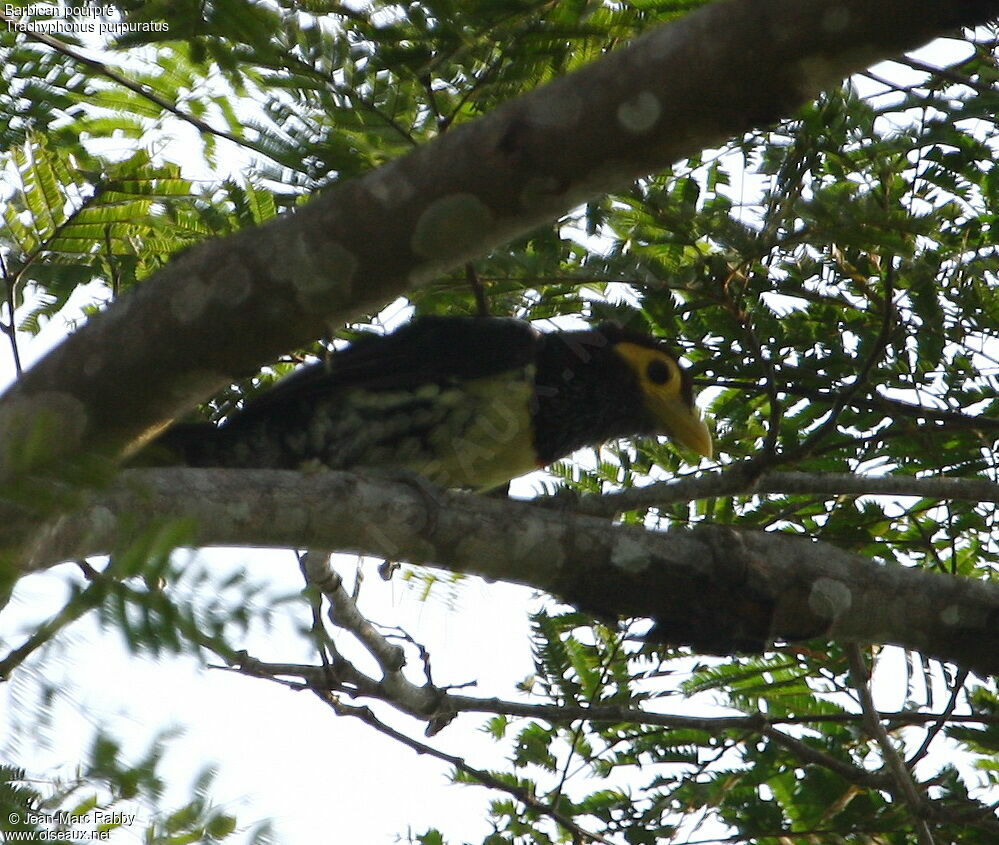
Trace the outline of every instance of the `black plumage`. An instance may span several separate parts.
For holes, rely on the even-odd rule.
[[[661,423],[648,406],[639,373],[631,363],[614,351],[616,346],[625,342],[654,350],[676,362],[674,358],[662,342],[638,333],[628,331],[613,323],[605,323],[592,330],[554,333],[540,336],[537,353],[535,432],[538,457],[542,465],[553,462],[577,449],[621,437],[664,433]],[[692,413],[695,408],[689,374],[680,370],[681,390]]]
[[[710,453],[710,437],[694,406],[690,379],[660,341],[608,324],[580,332],[539,333],[526,322],[501,318],[423,317],[388,335],[363,338],[324,362],[304,367],[248,403],[218,427],[209,423],[179,424],[168,430],[147,449],[147,463],[175,463],[197,466],[280,468],[378,466],[416,471],[444,485],[488,489],[585,446],[628,435],[668,433],[701,453]]]

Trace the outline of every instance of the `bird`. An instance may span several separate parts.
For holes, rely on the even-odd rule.
[[[202,467],[339,470],[366,467],[414,472],[441,486],[486,492],[583,448],[630,436],[665,435],[698,455],[712,457],[712,437],[696,406],[691,376],[663,340],[608,322],[584,330],[541,332],[526,321],[504,317],[422,316],[389,334],[365,336],[320,362],[304,366],[252,399],[217,426],[209,421],[174,424],[149,445],[142,464]]]

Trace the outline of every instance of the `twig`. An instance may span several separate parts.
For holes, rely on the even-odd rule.
[[[928,407],[884,396],[877,393],[872,393],[864,397],[852,396],[849,402],[853,407],[867,411],[874,410],[907,419],[928,420],[966,429],[992,431],[999,431],[999,418],[987,416],[974,416],[957,411]],[[784,392],[814,401],[835,403],[840,394],[833,391],[807,387],[800,379],[782,386]],[[757,392],[763,389],[754,382],[726,379],[712,380],[694,380],[697,385],[735,388]],[[807,375],[802,369],[785,366],[783,372],[793,378]]]
[[[359,671],[347,661],[335,661],[331,670],[321,665],[264,662],[243,651],[230,656],[220,655],[226,662],[224,666],[213,665],[209,667],[238,673],[246,676],[274,681],[288,685],[295,689],[309,689],[315,691],[332,691],[344,693],[353,697],[363,696],[386,701],[377,681]],[[287,677],[300,679],[292,683],[285,681]],[[387,702],[396,706],[394,702]]]
[[[17,333],[15,317],[16,285],[16,280],[10,275],[2,254],[0,252],[0,274],[3,278],[5,286],[5,291],[9,314],[9,323],[5,325],[0,322],[0,330],[7,334],[11,345],[16,376],[20,378],[23,372],[16,335]]]
[[[447,703],[459,712],[480,712],[536,719],[551,722],[564,723],[583,719],[593,722],[616,723],[629,722],[642,725],[694,730],[715,731],[730,729],[757,729],[762,725],[808,725],[826,723],[856,723],[862,721],[862,715],[851,713],[811,714],[762,720],[763,714],[740,716],[696,717],[652,712],[615,705],[598,705],[590,707],[566,705],[531,704],[494,698],[486,699],[449,694]],[[944,714],[899,711],[881,714],[881,718],[893,727],[922,724],[939,720]],[[999,725],[999,715],[984,714],[950,716],[948,720],[956,722]]]
[[[570,765],[575,754],[584,728],[584,719],[580,718],[573,729],[568,751],[558,784],[552,792],[555,804],[560,800],[564,786],[569,776]],[[620,651],[626,632],[624,631],[614,640],[612,648],[601,658],[600,677],[593,691],[588,698],[587,704],[592,705],[595,696],[602,688],[607,678],[611,663]]]
[[[360,614],[356,604],[344,588],[341,576],[332,569],[329,562],[329,556],[321,553],[308,553],[302,557],[303,572],[309,584],[319,590],[330,603],[329,617],[333,623],[354,633],[375,660],[386,675],[400,671],[406,662],[403,648],[390,642],[376,630],[374,626]]]
[[[383,674],[379,686],[386,698],[412,715],[429,720],[431,728],[435,731],[451,720],[452,714],[440,706],[446,697],[442,691],[431,685],[419,686],[409,681],[402,672],[406,664],[405,651],[401,646],[392,643],[383,635],[360,612],[356,603],[343,587],[342,578],[330,567],[328,555],[305,555],[302,565],[308,582],[320,590],[330,603],[329,619],[335,625],[351,632],[377,662]]]
[[[16,273],[12,274],[10,284],[15,288],[21,281],[24,274],[62,234],[66,228],[75,222],[79,215],[101,196],[104,190],[104,185],[99,182],[94,184],[93,192],[89,196],[85,196],[80,202],[61,222],[54,226],[50,235],[44,239],[40,237],[38,244],[34,250],[26,254]],[[36,226],[34,226],[36,235],[40,235]],[[23,199],[24,195],[23,190],[19,192]]]
[[[890,266],[885,275],[885,290],[881,325],[873,348],[864,362],[860,371],[848,387],[840,392],[823,423],[808,436],[799,446],[776,456],[775,463],[789,463],[797,461],[809,455],[818,443],[836,428],[841,413],[865,384],[874,366],[881,358],[887,348],[891,330],[894,322],[893,285],[893,270]]]
[[[450,122],[450,115],[447,119],[441,112],[433,86],[433,78],[431,72],[422,72],[416,75],[417,80],[422,87],[426,95],[426,101],[434,118],[436,127],[439,133],[443,134],[449,126]]]
[[[897,712],[880,714],[870,709],[860,713],[818,714],[770,720],[763,714],[728,717],[695,717],[648,712],[614,705],[584,706],[544,705],[443,694],[438,704],[452,713],[479,712],[534,718],[553,723],[570,723],[580,720],[592,722],[629,723],[667,728],[718,731],[735,729],[763,735],[805,763],[822,767],[863,788],[894,791],[899,783],[894,772],[871,772],[826,753],[778,729],[779,724],[865,723],[873,735],[879,732],[888,740],[882,721],[893,727],[939,721],[999,724],[999,716]],[[368,707],[347,705],[338,699],[335,693],[374,698],[422,719],[424,715],[411,712],[406,705],[392,698],[381,684],[357,671],[349,663],[337,668],[335,683],[323,666],[262,662],[242,652],[227,660],[228,665],[220,668],[274,681],[295,690],[309,689],[344,715],[373,715]],[[480,772],[409,737],[389,729],[389,735],[421,753],[429,753],[473,775],[485,785],[511,791],[505,783],[497,785],[488,773]],[[945,822],[951,814],[946,809],[920,802],[920,818],[928,815]],[[990,808],[978,807],[973,815],[949,820],[981,826]],[[540,811],[549,806],[532,797],[531,807]],[[878,732],[871,728],[871,712],[877,724]],[[934,840],[921,838],[920,843],[930,843]],[[288,677],[301,679],[289,682]]]
[[[107,251],[107,259],[110,276],[112,299],[116,299],[120,292],[120,271],[119,262],[115,260],[113,252],[113,246],[111,234],[111,226],[107,224],[104,228],[105,242],[105,247]]]
[[[950,721],[961,691],[970,673],[965,669],[961,669],[955,679],[948,702],[939,720],[933,724],[917,751],[906,761],[906,767],[910,770],[927,754],[931,744],[944,727]]]
[[[885,77],[878,75],[869,69],[860,75],[866,77],[879,84],[885,86],[888,90],[907,95],[912,95],[918,88],[925,87],[925,83],[915,83],[911,85],[901,85]],[[929,98],[923,97],[924,101]]]
[[[389,115],[382,111],[374,101],[362,96],[356,88],[339,83],[332,75],[319,72],[314,66],[292,55],[286,54],[284,58],[289,67],[294,67],[302,74],[316,79],[328,86],[331,92],[366,110],[375,116],[393,130],[405,141],[413,147],[417,147],[417,142],[412,133],[401,125]]]
[[[747,311],[738,304],[731,294],[731,283],[740,271],[734,269],[721,286],[724,296],[724,303],[732,315],[740,324],[755,358],[766,373],[764,389],[769,399],[769,415],[763,449],[757,464],[761,466],[770,464],[776,454],[780,424],[783,414],[783,407],[778,395],[776,368],[769,356],[764,354],[763,348],[756,334],[752,319]]]
[[[767,724],[760,729],[762,734],[787,750],[801,761],[825,768],[838,775],[848,782],[870,789],[886,789],[891,782],[890,778],[883,774],[870,771],[842,760],[818,749],[796,738],[775,729]]]
[[[864,717],[855,713],[823,713],[773,718],[760,714],[737,716],[696,717],[684,715],[652,712],[618,705],[597,705],[593,706],[537,704],[494,698],[484,698],[447,694],[446,705],[455,712],[503,715],[561,724],[584,720],[594,723],[631,723],[636,725],[674,729],[716,732],[727,730],[760,731],[763,726],[773,728],[783,725],[852,724],[862,722]],[[319,689],[332,689],[323,683],[327,680],[322,666],[290,663],[272,663],[255,659],[243,652],[229,668],[254,677],[295,676]],[[999,714],[973,714],[923,713],[910,711],[880,713],[880,718],[891,728],[936,722],[944,718],[953,723],[999,725]],[[392,705],[394,701],[385,697],[377,682],[352,667],[347,673],[340,673],[338,690],[379,700]],[[342,684],[347,680],[353,689],[345,689]]]
[[[983,479],[940,477],[918,477],[897,475],[869,476],[849,473],[767,472],[757,477],[745,470],[747,462],[732,465],[723,471],[679,478],[642,487],[601,494],[585,494],[575,498],[565,494],[537,500],[537,504],[552,508],[567,507],[580,514],[610,517],[624,511],[663,507],[678,503],[721,496],[779,494],[834,496],[860,496],[875,495],[912,497],[999,503],[999,484]]]
[[[920,845],[935,845],[936,841],[925,819],[926,811],[926,800],[919,792],[911,773],[891,741],[875,707],[868,683],[868,674],[859,645],[848,643],[844,646],[849,664],[851,681],[858,694],[866,728],[879,746],[896,790],[915,817],[915,829]]]
[[[893,60],[898,63],[906,65],[911,68],[970,88],[979,94],[992,98],[997,93],[994,87],[973,80],[959,73],[952,68],[939,68],[907,55]]]
[[[445,116],[442,131],[450,126],[456,115],[460,114],[466,103],[479,92],[479,90],[500,67],[507,56],[505,51],[500,51],[497,56],[475,79],[474,83],[464,90],[449,114]]]
[[[743,842],[749,844],[771,839],[783,843],[800,839],[808,841],[809,845],[819,842],[845,842],[847,837],[861,837],[855,841],[870,842],[882,842],[887,832],[883,829],[854,827],[846,829],[817,828],[798,830],[782,830],[770,832],[759,832],[751,834],[737,834],[727,837],[715,837],[708,839],[686,839],[682,845],[738,845]],[[827,836],[830,838],[816,839]]]
[[[571,833],[579,841],[597,842],[612,845],[609,840],[596,833],[586,830],[551,806],[539,800],[524,788],[507,783],[488,772],[471,766],[459,757],[448,754],[398,731],[379,720],[368,707],[347,705],[328,692],[316,691],[317,696],[326,703],[339,715],[357,718],[374,729],[404,745],[419,754],[426,754],[449,764],[487,787],[505,792],[529,808],[551,819]]]
[[[328,672],[333,672],[331,660],[339,656],[322,621],[321,609],[322,595],[311,591],[308,596],[312,618],[311,633],[324,668]],[[311,549],[297,554],[298,563],[307,587],[309,586],[309,580],[307,572],[307,560],[310,555],[319,556],[328,561],[332,551]]]
[[[67,602],[58,612],[47,621],[36,627],[35,631],[22,645],[8,653],[0,662],[0,682],[8,680],[13,670],[19,666],[33,653],[50,641],[60,631],[77,620],[100,603],[104,596],[106,588],[104,584],[91,579],[91,583]]]
[[[478,316],[488,316],[490,312],[483,285],[477,274],[473,263],[468,261],[465,265],[465,277],[467,282],[473,293],[476,304],[476,309]]]

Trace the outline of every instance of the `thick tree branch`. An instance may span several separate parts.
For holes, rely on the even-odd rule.
[[[261,227],[191,249],[88,324],[28,372],[8,394],[0,409],[0,481],[41,466],[57,466],[62,456],[97,449],[116,455],[143,442],[165,423],[243,373],[408,290],[425,283],[590,198],[722,140],[785,115],[820,90],[880,58],[895,55],[953,27],[980,23],[999,13],[999,0],[882,0],[731,0],[712,4],[653,31],[591,65],[510,102],[485,117],[452,129],[428,145],[359,179],[341,183],[305,207]],[[7,503],[0,510],[0,545],[11,559],[30,530],[30,521]]]
[[[332,548],[366,553],[529,585],[549,592],[594,613],[611,617],[648,617],[657,621],[652,637],[710,652],[759,651],[774,641],[800,641],[818,637],[902,645],[981,673],[999,672],[999,585],[895,566],[883,566],[825,543],[777,533],[743,532],[718,527],[660,533],[517,502],[443,491],[417,481],[333,472],[305,475],[291,472],[171,469],[128,471],[87,510],[58,519],[36,534],[28,559],[33,567],[128,546],[130,527],[176,516],[199,524],[193,544]]]

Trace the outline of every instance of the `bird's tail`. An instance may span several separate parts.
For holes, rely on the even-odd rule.
[[[221,465],[219,453],[219,437],[218,428],[210,422],[177,423],[152,441],[127,462],[132,466],[155,467],[170,466],[212,467]]]

